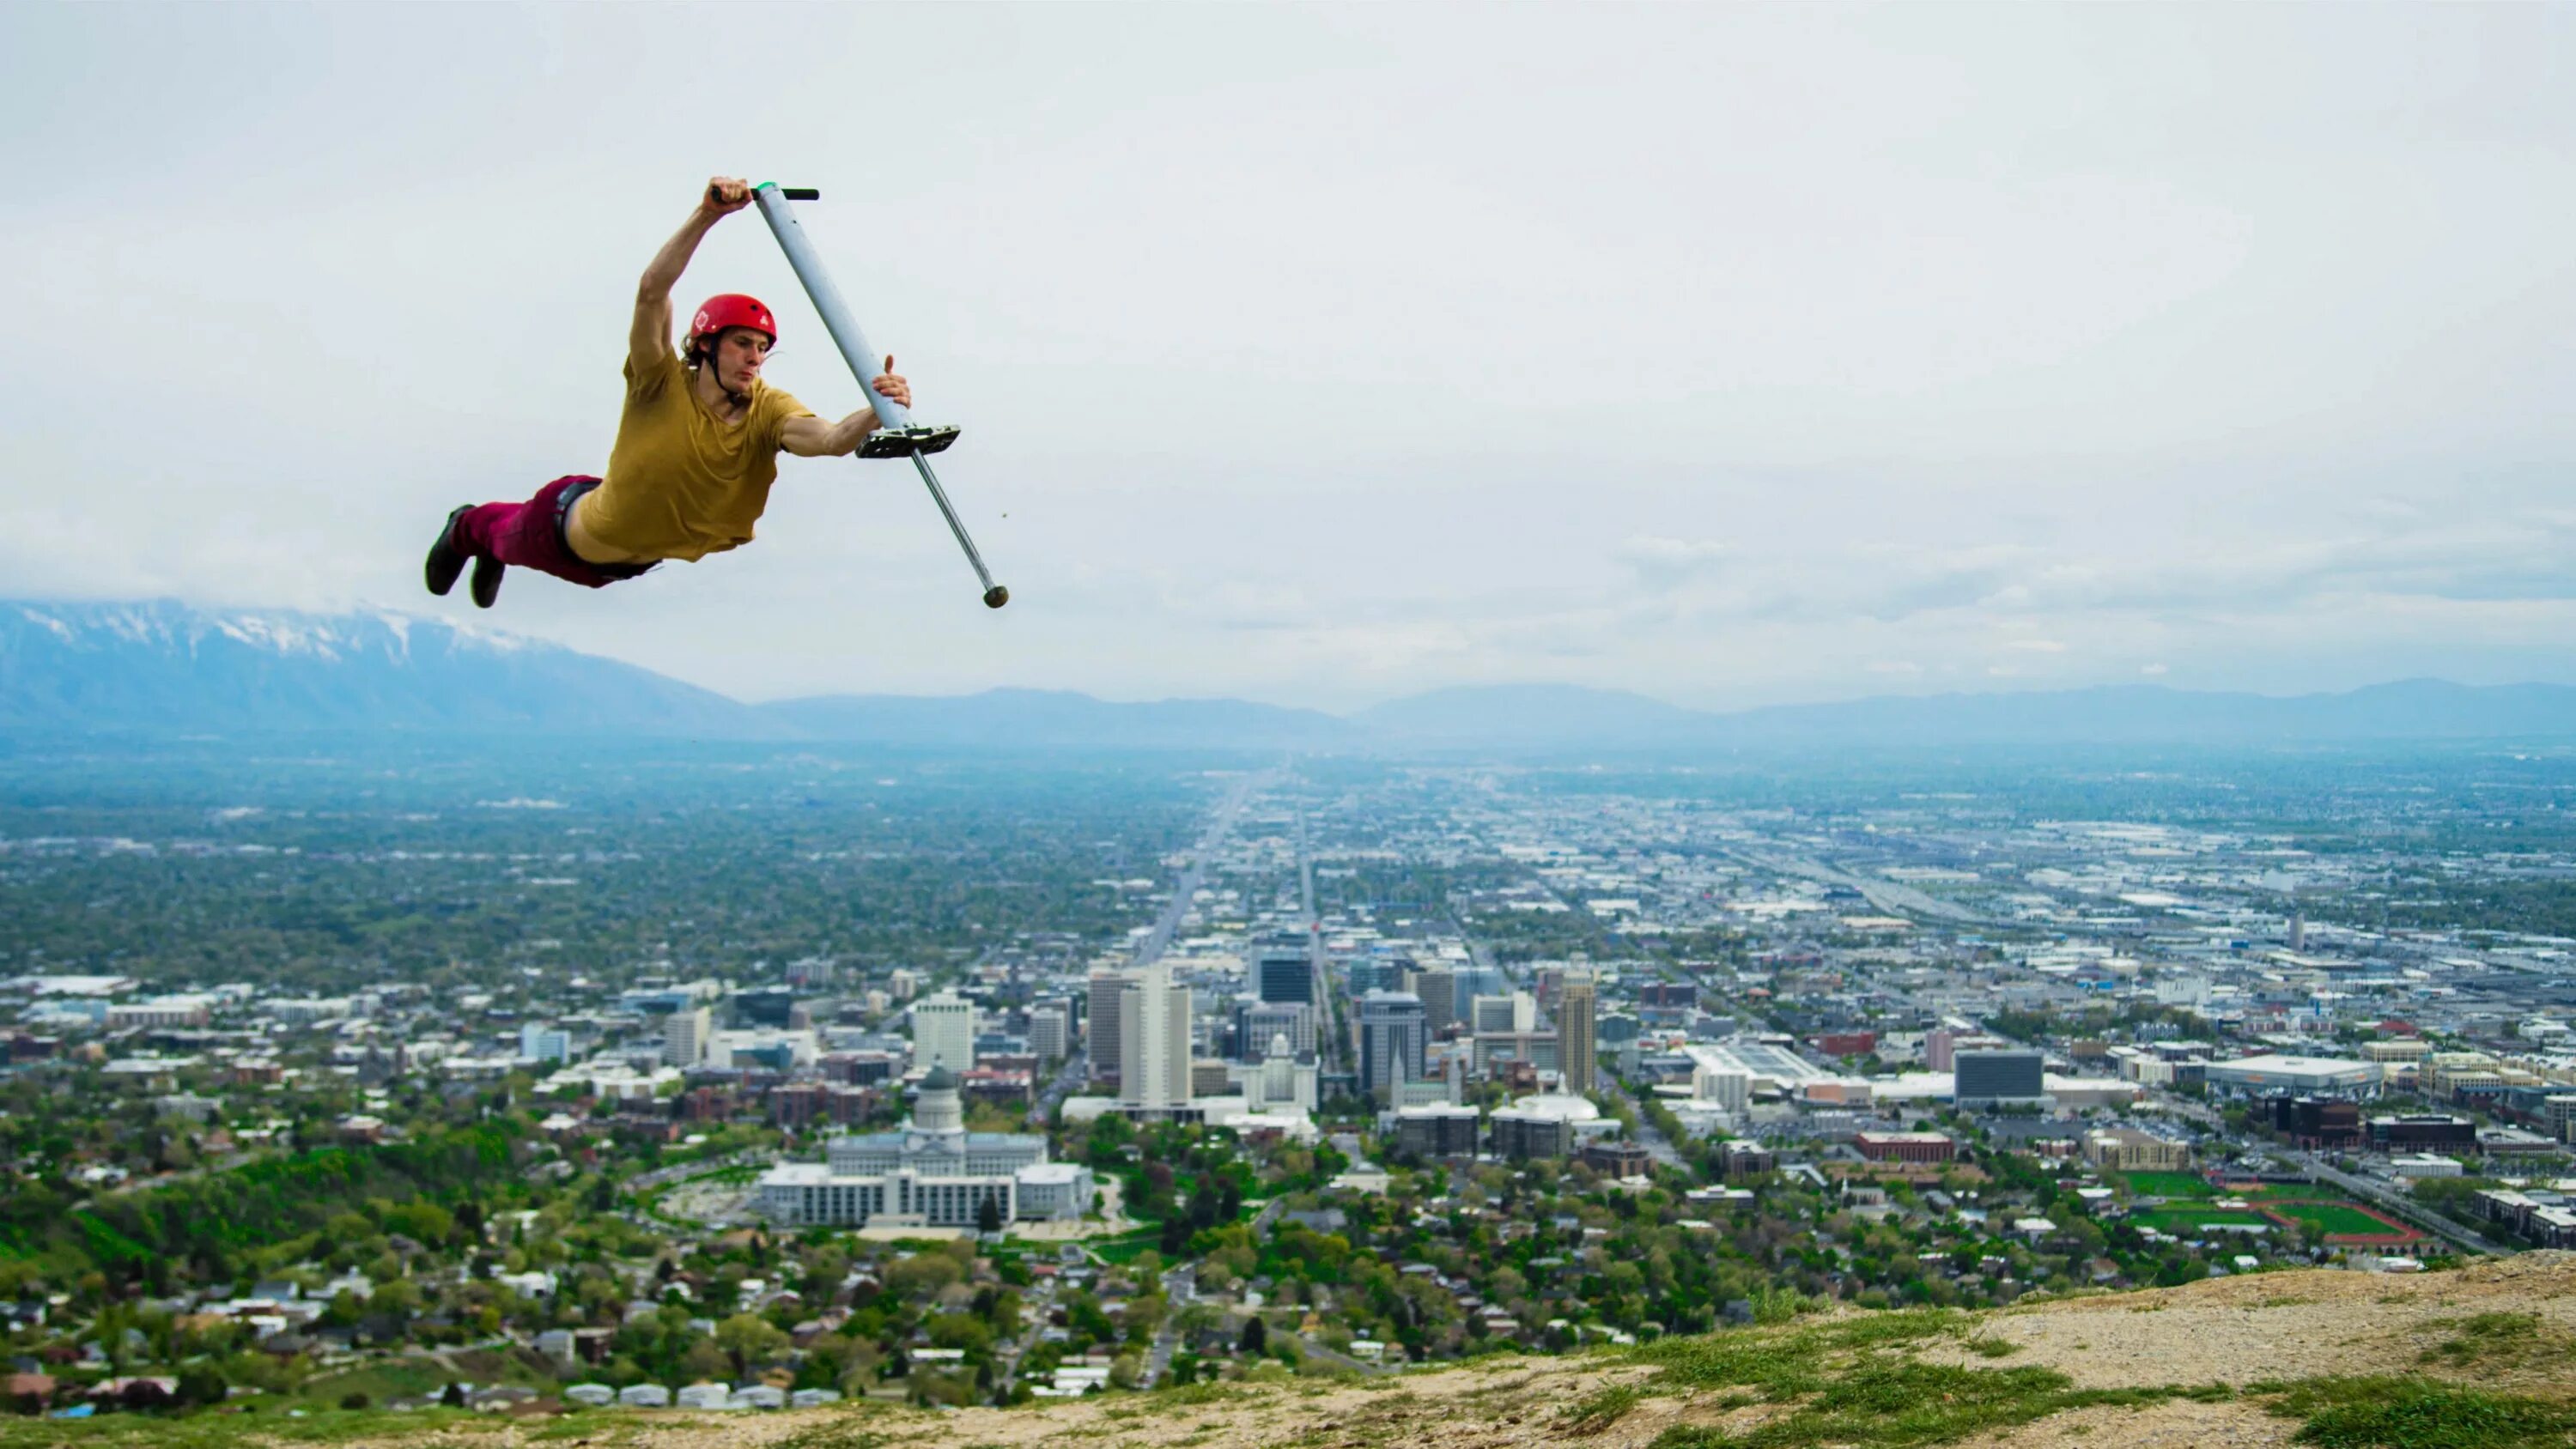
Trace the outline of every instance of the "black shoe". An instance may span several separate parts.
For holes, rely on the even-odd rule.
[[[469,556],[455,544],[456,525],[462,514],[470,510],[470,504],[452,511],[427,556],[425,564],[425,582],[432,595],[447,596],[460,575]]]
[[[496,602],[506,566],[497,559],[487,556],[477,556],[469,586],[472,599],[478,607],[488,609]]]

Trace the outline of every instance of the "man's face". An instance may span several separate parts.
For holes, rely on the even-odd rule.
[[[737,327],[727,329],[719,336],[715,356],[719,380],[727,391],[737,393],[748,392],[773,344],[766,335],[754,329]]]

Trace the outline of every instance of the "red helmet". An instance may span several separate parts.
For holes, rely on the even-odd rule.
[[[744,327],[764,333],[774,347],[779,336],[772,312],[756,298],[742,294],[720,294],[705,301],[695,313],[689,332],[691,343],[700,338],[711,338],[731,327]]]

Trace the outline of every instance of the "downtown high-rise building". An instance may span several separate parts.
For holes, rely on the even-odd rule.
[[[1470,1025],[1474,1034],[1527,1033],[1536,1029],[1536,1002],[1527,992],[1512,991],[1501,995],[1478,995],[1471,1002]]]
[[[771,986],[737,992],[732,995],[729,1004],[735,1025],[748,1028],[787,1028],[795,1005],[794,991],[782,986]]]
[[[700,1065],[707,1059],[712,1039],[712,1012],[703,1005],[670,1013],[664,1021],[664,1062],[684,1070]]]
[[[1070,1053],[1072,1034],[1072,1008],[1068,1002],[1048,1001],[1035,1004],[1030,1011],[1029,1050],[1042,1064],[1049,1065],[1062,1061]]]
[[[1094,1081],[1116,1081],[1122,1070],[1121,999],[1138,981],[1134,973],[1120,971],[1098,971],[1089,976],[1086,1009],[1087,1033],[1087,1059],[1090,1075]]]
[[[1531,974],[1531,991],[1541,1007],[1552,1010],[1557,1000],[1560,987],[1567,974],[1567,968],[1559,965],[1537,966]]]
[[[1120,1103],[1125,1106],[1149,1109],[1187,1106],[1193,1099],[1191,1035],[1191,989],[1170,981],[1168,967],[1158,962],[1145,968],[1139,980],[1119,995]]]
[[[1359,1002],[1360,1053],[1358,1086],[1363,1095],[1393,1103],[1398,1083],[1424,1079],[1427,1034],[1423,1004],[1414,993],[1382,991],[1368,992]]]
[[[1371,957],[1352,962],[1348,969],[1348,989],[1353,996],[1363,996],[1373,990],[1411,990],[1404,979],[1410,964],[1394,957]]]
[[[933,1064],[943,1064],[953,1073],[964,1073],[974,1067],[974,1004],[952,991],[943,991],[915,1002],[910,1009],[913,1032],[913,1069],[926,1072]]]
[[[1274,941],[1263,948],[1257,959],[1255,984],[1260,999],[1265,1002],[1297,1002],[1315,1006],[1313,957],[1309,946],[1302,940]]]
[[[1586,1095],[1595,1089],[1597,1047],[1595,1038],[1597,999],[1596,979],[1588,975],[1569,975],[1560,983],[1557,1010],[1559,1058],[1564,1093]]]
[[[1427,1031],[1435,1038],[1460,1019],[1458,1007],[1458,975],[1447,967],[1430,967],[1417,970],[1412,988],[1424,1004]]]

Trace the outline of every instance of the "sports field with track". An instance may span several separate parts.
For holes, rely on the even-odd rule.
[[[2169,1206],[2137,1212],[2131,1220],[2139,1225],[2179,1236],[2193,1236],[2211,1228],[2260,1228],[2268,1230],[2278,1226],[2274,1221],[2251,1209],[2225,1209],[2197,1206]]]
[[[2163,1198],[2163,1205],[2136,1210],[2131,1222],[2185,1238],[2211,1231],[2295,1225],[2326,1242],[2351,1246],[2383,1246],[2417,1241],[2423,1235],[2401,1222],[2337,1197],[2326,1196],[2308,1185],[2244,1183],[2215,1186],[2192,1173],[2140,1171],[2116,1175],[2134,1197]],[[2221,1200],[2244,1206],[2216,1206]]]
[[[2398,1221],[2345,1201],[2291,1201],[2262,1203],[2263,1212],[2275,1218],[2293,1220],[2332,1243],[2346,1238],[2373,1241],[2410,1241],[2421,1236],[2416,1230]]]

